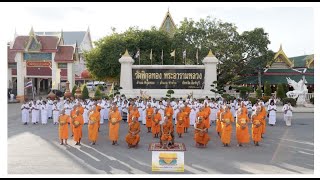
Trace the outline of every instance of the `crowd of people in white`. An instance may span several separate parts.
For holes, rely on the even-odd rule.
[[[164,117],[164,111],[166,106],[170,104],[174,111],[173,119],[176,122],[175,118],[181,107],[188,106],[191,108],[190,117],[190,125],[193,126],[196,121],[196,115],[200,108],[206,106],[210,107],[211,112],[209,118],[211,123],[216,121],[217,117],[217,113],[222,105],[228,105],[234,117],[236,117],[236,113],[241,104],[244,104],[248,111],[249,118],[259,105],[267,106],[269,125],[273,126],[276,122],[276,116],[277,110],[276,103],[276,99],[272,98],[266,103],[260,100],[259,100],[254,104],[247,100],[234,99],[228,102],[221,98],[215,100],[209,99],[207,96],[201,103],[199,99],[191,98],[181,99],[176,99],[173,101],[161,99],[157,101],[155,98],[143,99],[139,97],[127,99],[126,97],[115,96],[112,100],[103,99],[101,100],[93,100],[92,98],[84,100],[80,99],[73,99],[75,100],[66,99],[62,100],[58,99],[54,101],[50,99],[44,100],[40,99],[36,101],[32,100],[28,102],[24,102],[21,107],[22,115],[22,121],[26,126],[30,121],[34,124],[40,123],[44,125],[48,123],[48,119],[53,119],[53,124],[58,124],[58,119],[61,111],[65,109],[65,114],[70,115],[71,110],[77,106],[74,105],[82,106],[84,110],[83,116],[85,125],[89,120],[89,116],[88,112],[95,106],[98,105],[101,107],[100,116],[100,124],[103,124],[105,120],[108,120],[108,114],[113,102],[117,104],[119,110],[125,122],[128,118],[128,111],[130,105],[138,109],[140,116],[138,120],[144,124],[146,124],[146,110],[149,104],[154,108],[159,110],[160,114]],[[289,102],[283,105],[284,119],[287,126],[291,126],[293,108]]]

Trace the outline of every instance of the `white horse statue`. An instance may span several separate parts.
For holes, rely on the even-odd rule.
[[[304,76],[298,83],[291,79],[287,77],[286,79],[287,79],[288,84],[294,88],[294,90],[293,91],[289,91],[286,93],[287,97],[292,98],[298,98],[297,100],[297,104],[302,105],[306,103],[306,95],[308,92],[307,86],[305,85],[307,82]]]

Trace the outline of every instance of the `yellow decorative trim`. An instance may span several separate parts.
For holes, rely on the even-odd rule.
[[[311,64],[314,63],[314,55],[311,55],[307,57],[306,63],[306,67],[309,68],[310,68]]]
[[[123,56],[130,57],[130,56],[127,49],[126,48],[125,54],[124,52]]]
[[[163,29],[164,28],[164,24],[168,16],[169,16],[170,19],[172,24],[173,24],[173,26],[176,30],[176,26],[170,13],[169,10],[168,11],[165,16],[161,24],[160,29]]]
[[[274,59],[273,57],[274,61],[272,62],[285,62],[290,68],[294,67],[294,63],[291,61],[289,59],[286,55],[282,49],[282,45],[281,43],[279,51],[275,54]],[[272,65],[270,64],[267,66],[269,67]],[[281,60],[283,61],[280,61]]]
[[[209,57],[214,57],[214,55],[211,50],[210,48],[208,55],[206,56]]]

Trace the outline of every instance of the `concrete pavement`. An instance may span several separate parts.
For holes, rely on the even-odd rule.
[[[153,174],[158,172],[151,172],[151,152],[147,150],[150,142],[158,142],[158,139],[152,138],[150,134],[146,133],[146,128],[142,125],[141,139],[139,149],[128,149],[124,139],[127,131],[127,127],[125,123],[121,123],[120,132],[119,146],[112,146],[110,141],[107,139],[108,131],[106,123],[100,127],[102,128],[96,146],[89,145],[87,133],[87,126],[84,126],[83,133],[84,138],[81,146],[74,146],[75,142],[70,138],[68,147],[59,145],[58,132],[58,126],[54,126],[49,119],[49,124],[45,125],[22,125],[20,109],[21,104],[8,104],[8,174],[106,174]],[[235,130],[233,126],[233,131],[231,147],[223,147],[219,139],[214,130],[215,124],[209,131],[211,139],[206,149],[199,149],[194,146],[193,135],[193,129],[188,133],[183,135],[182,139],[177,138],[176,142],[183,142],[186,146],[187,150],[185,153],[185,174],[289,174],[293,173],[298,174],[312,174],[314,171],[314,124],[313,113],[298,113],[294,114],[293,123],[292,127],[286,127],[284,123],[282,113],[278,113],[277,118],[277,123],[275,127],[267,126],[267,133],[260,146],[256,147],[251,143],[242,147],[236,147]]]

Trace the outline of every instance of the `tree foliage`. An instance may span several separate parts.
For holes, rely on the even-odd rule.
[[[283,85],[282,84],[278,84],[277,87],[276,93],[276,97],[282,99],[286,97],[283,87]]]
[[[271,86],[269,82],[267,80],[264,85],[264,96],[271,96],[272,95]]]
[[[197,49],[199,59],[198,63],[202,64],[201,62],[211,49],[217,58],[220,60],[218,66],[218,81],[223,84],[232,82],[243,74],[256,71],[257,67],[265,67],[266,63],[272,59],[273,52],[268,50],[269,39],[267,34],[263,28],[256,28],[250,31],[244,31],[242,34],[238,33],[236,25],[231,23],[221,21],[211,17],[207,17],[198,21],[186,18],[181,22],[172,38],[168,33],[153,27],[149,30],[142,30],[136,27],[131,27],[123,33],[117,33],[114,27],[112,34],[105,37],[94,43],[96,47],[89,52],[85,52],[86,65],[93,77],[99,80],[103,80],[107,77],[114,77],[119,78],[120,72],[120,66],[119,59],[126,49],[133,58],[135,54],[140,49],[140,64],[146,65],[151,64],[150,53],[152,48],[152,64],[162,64],[161,55],[163,49],[163,59],[165,65],[172,65],[174,58],[169,55],[175,49],[175,65],[184,64],[182,56],[184,50],[186,50],[186,60],[187,64],[197,64],[196,55]],[[134,64],[139,64],[139,58],[135,58]]]
[[[72,91],[72,96],[75,97],[75,92],[77,88],[77,85],[74,85]]]
[[[84,84],[82,90],[82,98],[84,99],[88,99],[89,98],[89,94],[86,84]]]
[[[262,96],[262,91],[260,87],[258,87],[256,91],[256,98],[259,98],[259,100]]]

